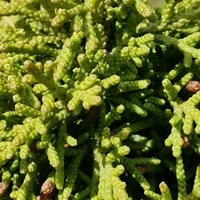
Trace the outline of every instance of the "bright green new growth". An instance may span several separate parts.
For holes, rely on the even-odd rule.
[[[174,199],[183,200],[200,200],[200,167],[198,159],[200,152],[200,113],[199,109],[200,95],[200,88],[194,87],[191,81],[199,82],[200,78],[200,19],[200,4],[199,0],[166,1],[163,9],[158,8],[154,9],[149,6],[146,0],[58,0],[14,0],[8,1],[0,0],[0,14],[2,26],[0,30],[0,198],[4,200],[36,200],[55,199],[62,200],[66,199],[81,200],[122,200],[141,199],[170,200]]]

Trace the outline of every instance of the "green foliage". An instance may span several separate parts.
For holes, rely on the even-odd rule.
[[[150,199],[161,200],[184,199],[195,200],[200,199],[200,167],[198,159],[200,152],[200,113],[199,109],[200,95],[199,86],[200,72],[200,28],[199,24],[200,6],[199,0],[168,0],[163,7],[154,9],[144,0],[46,0],[16,0],[8,1],[0,0],[0,16],[2,20],[0,34],[0,199],[30,200],[37,199],[110,200]],[[197,86],[191,85],[194,80]]]

